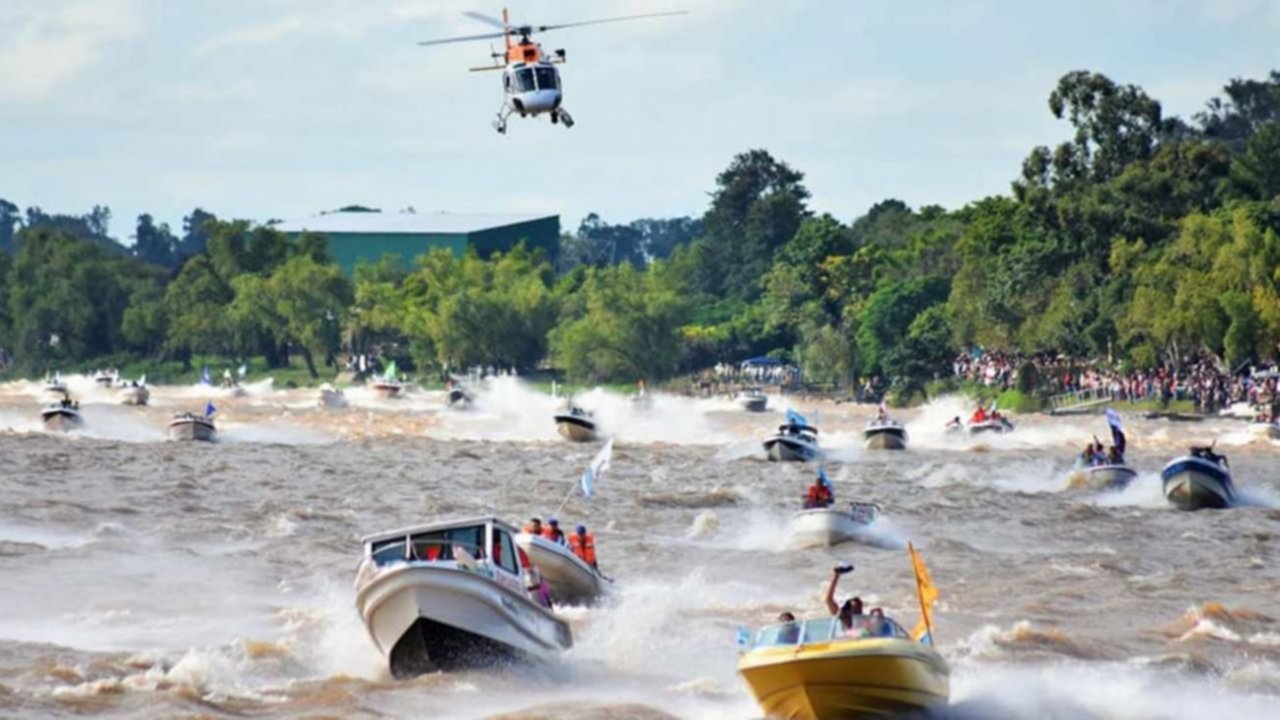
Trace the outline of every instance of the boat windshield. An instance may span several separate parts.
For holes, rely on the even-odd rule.
[[[757,632],[751,647],[787,647],[830,642],[838,639],[882,637],[905,639],[911,638],[897,622],[887,617],[861,615],[855,616],[852,629],[846,630],[838,618],[823,618],[775,624],[763,628]]]
[[[373,543],[370,555],[376,565],[383,566],[398,562],[416,561],[435,562],[457,560],[456,549],[463,549],[475,559],[482,559],[484,555],[484,526],[478,525],[416,534],[408,537],[391,538]]]

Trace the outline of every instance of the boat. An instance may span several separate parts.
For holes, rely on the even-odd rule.
[[[809,461],[821,458],[824,453],[818,445],[817,428],[809,425],[802,416],[789,409],[787,413],[788,422],[779,427],[778,432],[762,441],[768,457],[770,461]]]
[[[44,428],[48,431],[67,431],[77,429],[83,426],[83,420],[79,412],[79,404],[65,399],[62,402],[48,406],[40,411]]]
[[[793,720],[818,720],[908,715],[912,717],[926,716],[950,702],[950,668],[933,646],[931,609],[938,596],[912,547],[910,551],[917,566],[917,584],[923,618],[915,632],[908,634],[898,623],[875,608],[871,613],[782,622],[755,632],[739,630],[740,657],[737,669],[765,716]]]
[[[1012,432],[1014,428],[1013,424],[1004,416],[995,416],[981,421],[968,423],[967,430],[970,435],[989,434],[1002,434]]]
[[[68,392],[68,387],[65,382],[57,372],[53,376],[47,377],[42,388],[43,392],[54,395],[58,395],[65,396]]]
[[[743,409],[750,412],[763,412],[767,409],[768,399],[767,395],[758,387],[749,387],[741,390],[736,394],[734,399],[737,404]]]
[[[127,384],[122,385],[118,392],[118,396],[121,403],[127,406],[145,406],[149,404],[150,396],[150,391],[143,380],[141,381],[133,381]]]
[[[832,507],[807,509],[795,512],[791,519],[791,537],[794,544],[807,547],[816,545],[831,546],[856,539],[864,534],[879,514],[879,506],[869,503],[854,502],[847,511]]]
[[[473,404],[474,400],[471,394],[461,387],[455,386],[449,389],[447,396],[447,401],[448,407],[457,410],[464,410],[468,408]]]
[[[370,638],[387,659],[393,677],[404,678],[430,672],[486,666],[507,661],[546,659],[573,646],[570,627],[530,594],[527,559],[514,543],[515,529],[492,516],[474,519],[428,524],[370,535],[362,539],[364,554],[355,578],[356,606]]]
[[[864,431],[864,444],[869,449],[880,449],[899,450],[906,449],[908,435],[905,427],[901,424],[886,417],[880,417],[869,422]]]
[[[212,418],[207,415],[198,415],[188,412],[174,415],[168,426],[168,435],[171,440],[213,442],[217,437],[216,428]]]
[[[318,404],[320,408],[340,409],[348,407],[348,401],[343,391],[328,383],[324,383],[319,387]]]
[[[1188,455],[1175,458],[1164,467],[1161,473],[1164,493],[1169,502],[1181,510],[1219,509],[1231,506],[1235,499],[1234,487],[1227,459],[1213,451],[1213,447],[1192,447]]]
[[[1105,464],[1089,466],[1086,471],[1087,482],[1090,487],[1097,489],[1125,489],[1137,476],[1137,471],[1129,465],[1122,463],[1118,464]]]
[[[116,384],[119,380],[118,372],[113,370],[99,370],[93,377],[94,383],[101,387],[110,387]]]
[[[597,425],[594,419],[593,413],[573,404],[569,404],[565,410],[555,415],[554,419],[557,430],[562,437],[574,442],[590,442],[597,439]]]
[[[522,532],[515,536],[516,542],[527,554],[531,563],[547,583],[553,603],[562,604],[581,604],[593,602],[604,593],[610,584],[606,578],[576,555],[566,546],[527,532]]]
[[[382,376],[373,379],[368,385],[376,395],[384,399],[392,399],[400,396],[405,388],[398,378],[397,364],[393,359],[386,368]]]

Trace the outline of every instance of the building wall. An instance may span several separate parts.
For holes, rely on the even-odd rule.
[[[486,257],[494,252],[504,252],[523,241],[529,249],[542,248],[553,267],[558,256],[560,227],[558,215],[543,219],[471,233],[469,239],[471,245],[480,256]]]

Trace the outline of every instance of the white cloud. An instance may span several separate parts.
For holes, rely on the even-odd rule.
[[[100,0],[96,2],[80,2],[53,9],[39,0],[7,7],[0,19],[0,26],[11,28],[7,42],[0,44],[0,99],[16,102],[33,102],[47,99],[59,88],[97,63],[110,45],[140,35],[143,29],[142,19],[134,0]]]

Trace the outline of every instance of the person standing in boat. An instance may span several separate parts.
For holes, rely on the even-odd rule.
[[[565,535],[559,526],[557,518],[550,518],[547,527],[543,529],[543,536],[547,539],[561,545],[566,545],[566,539]]]
[[[842,575],[852,572],[855,568],[850,564],[835,566],[826,594],[825,602],[829,612],[834,616],[838,618],[843,628],[847,632],[853,631],[856,623],[863,613],[863,601],[858,597],[853,597],[847,600],[842,604],[837,604],[835,597],[836,588],[839,580]]]
[[[824,509],[834,505],[834,497],[829,480],[826,476],[824,471],[820,469],[819,474],[812,485],[807,490],[804,501],[804,509]]]
[[[578,524],[573,535],[569,537],[568,544],[571,551],[578,557],[594,569],[599,570],[596,556],[594,535],[588,532],[584,524]]]

